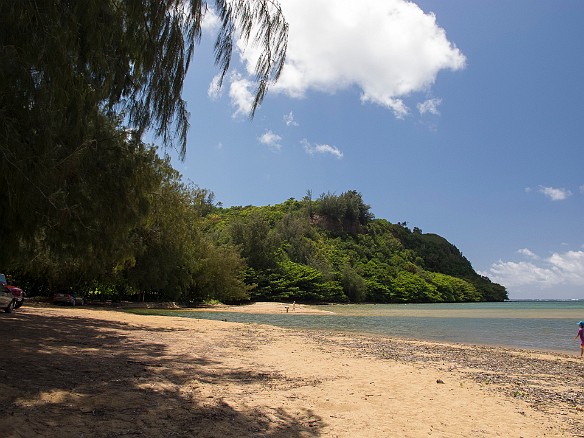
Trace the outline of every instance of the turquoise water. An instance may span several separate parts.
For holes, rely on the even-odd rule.
[[[155,311],[158,314],[245,323],[257,323],[289,328],[368,333],[392,337],[471,344],[495,345],[537,350],[550,350],[574,354],[579,352],[579,342],[573,339],[578,330],[577,322],[584,319],[584,301],[514,301],[516,302],[492,303],[420,304],[388,305],[330,305],[313,307],[334,313],[304,315],[291,312],[273,315],[224,312],[184,311]]]

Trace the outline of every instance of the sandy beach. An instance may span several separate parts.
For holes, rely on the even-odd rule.
[[[25,306],[12,314],[0,314],[0,327],[5,335],[0,354],[0,436],[7,437],[329,437],[534,437],[584,436],[584,362],[573,356],[490,347],[409,341],[362,335],[290,330],[267,326],[171,317],[135,315],[109,309]],[[220,311],[286,312],[282,303],[261,303],[232,309],[221,305]],[[327,312],[298,304],[290,316],[304,312]]]

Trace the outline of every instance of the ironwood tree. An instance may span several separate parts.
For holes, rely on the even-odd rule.
[[[261,102],[271,82],[276,81],[284,65],[287,37],[287,25],[277,2],[266,0],[216,0],[212,3],[199,0],[95,0],[80,2],[65,0],[0,1],[0,216],[0,266],[7,268],[43,255],[69,263],[82,263],[115,246],[115,242],[140,219],[141,199],[151,188],[143,162],[146,151],[140,140],[145,133],[151,133],[165,147],[175,146],[184,158],[189,124],[187,106],[181,95],[186,74],[192,59],[194,46],[200,41],[202,20],[212,6],[222,22],[215,46],[216,61],[223,77],[229,69],[231,57],[237,38],[258,44],[261,54],[256,65],[257,86],[252,114]]]

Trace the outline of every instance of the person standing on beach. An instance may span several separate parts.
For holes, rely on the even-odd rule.
[[[581,349],[580,350],[580,355],[581,359],[584,353],[584,321],[580,321],[578,324],[579,328],[578,332],[574,339],[580,338]]]

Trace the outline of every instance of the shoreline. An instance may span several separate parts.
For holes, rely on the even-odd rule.
[[[583,398],[584,361],[566,355],[492,347],[416,341],[368,335],[286,329],[270,326],[186,318],[146,316],[101,309],[50,307],[24,307],[9,315],[1,315],[0,326],[16,335],[0,351],[0,413],[0,436],[124,436],[137,433],[143,436],[288,436],[373,437],[396,436],[582,436],[584,432],[580,402]],[[18,378],[9,378],[15,369],[23,372]]]
[[[323,310],[317,307],[332,306],[328,304],[324,305],[310,305],[298,303],[278,302],[255,302],[250,304],[234,305],[227,305],[221,304],[204,306],[184,309],[195,312],[224,312],[237,313],[260,314],[282,314],[286,313],[303,315],[312,314],[336,314],[331,310]]]
[[[190,308],[167,307],[159,308],[152,306],[127,306],[122,309],[140,314],[143,309],[145,314],[154,314],[158,310],[164,312],[168,311],[168,317],[175,311],[183,313],[217,313],[251,315],[260,315],[259,321],[254,321],[252,317],[246,321],[239,318],[232,318],[232,322],[249,323],[264,323],[278,327],[302,330],[324,330],[337,331],[335,328],[300,324],[296,325],[280,324],[276,321],[261,321],[264,315],[284,315],[292,317],[296,315],[311,316],[326,315],[347,316],[342,310],[345,305],[341,304],[327,304],[323,305],[303,304],[296,304],[296,310],[291,309],[292,304],[284,302],[257,302],[252,304],[234,305],[216,304]],[[387,337],[409,341],[424,341],[465,345],[469,346],[474,345],[516,349],[528,352],[537,351],[571,356],[579,353],[579,344],[568,348],[565,344],[561,347],[541,346],[535,350],[530,346],[514,345],[513,343],[505,344],[491,340],[486,342],[479,339],[455,340],[444,337],[428,335],[422,332],[419,337],[380,330],[363,331],[340,328],[338,332]],[[425,317],[434,318],[438,316],[449,318],[466,318],[475,317],[474,313],[469,313],[459,309],[446,311],[433,309],[420,311],[416,310],[416,317],[420,318]],[[400,307],[405,305],[401,305],[387,314],[382,314],[386,317],[401,317],[412,318],[412,314],[407,311],[402,311]],[[492,311],[482,312],[495,320],[507,318],[496,312],[494,317]],[[539,316],[528,312],[520,316],[514,314],[513,318],[535,318]],[[558,317],[555,313],[551,319],[564,319],[565,316]],[[224,320],[229,321],[229,317],[225,316]],[[576,320],[582,316],[575,315]],[[373,316],[368,313],[364,316]],[[204,317],[201,319],[214,319]],[[348,316],[356,316],[352,313]],[[546,318],[550,317],[546,313]]]

